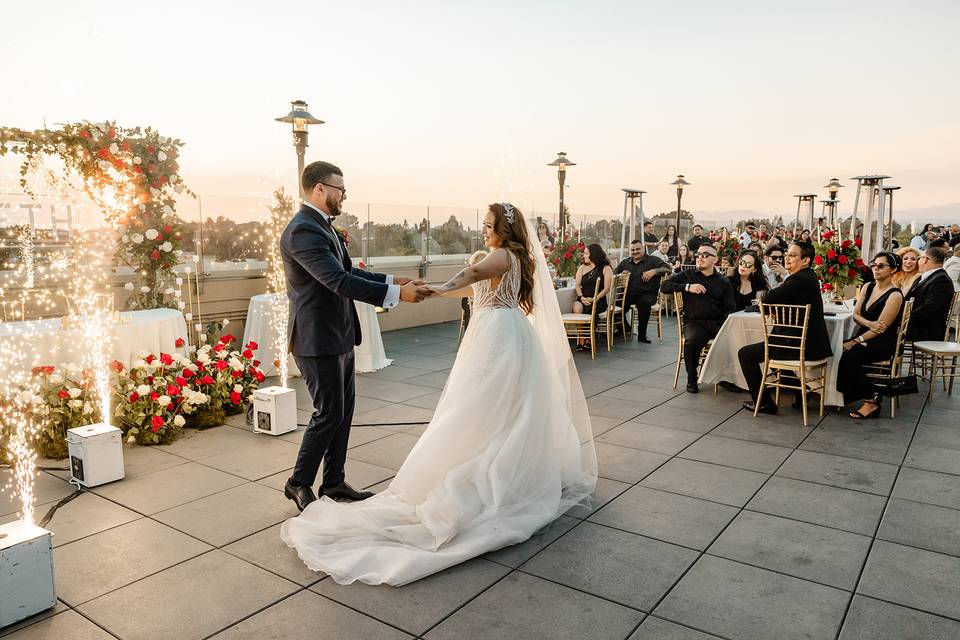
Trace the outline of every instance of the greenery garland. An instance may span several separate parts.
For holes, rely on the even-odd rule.
[[[162,136],[152,128],[122,128],[112,122],[96,123],[81,121],[64,125],[58,130],[41,129],[32,131],[0,126],[0,156],[12,153],[24,157],[20,167],[20,184],[26,193],[32,196],[28,180],[30,173],[42,167],[44,156],[57,156],[64,162],[62,181],[68,181],[71,172],[79,176],[85,193],[106,213],[107,219],[119,232],[118,247],[114,262],[134,267],[145,282],[132,306],[142,308],[173,306],[176,300],[164,292],[173,277],[173,268],[179,261],[183,236],[182,222],[175,215],[175,194],[184,193],[195,195],[184,184],[179,174],[178,156],[183,142]]]

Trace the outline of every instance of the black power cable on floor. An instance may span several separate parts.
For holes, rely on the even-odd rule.
[[[79,485],[76,485],[76,491],[61,499],[48,510],[38,524],[41,528],[45,528],[46,526],[52,519],[58,509],[76,498],[80,495],[85,492]]]
[[[428,424],[430,423],[427,421],[423,421],[419,422],[404,422],[382,423],[374,423],[352,424],[351,427],[367,427],[374,426],[372,427],[385,426],[414,426]],[[309,426],[308,424],[298,423],[297,426],[305,427]]]

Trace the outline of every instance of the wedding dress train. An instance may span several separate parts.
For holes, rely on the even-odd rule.
[[[521,542],[592,493],[596,482],[596,462],[586,405],[541,251],[533,251],[538,260],[533,314],[526,316],[518,306],[520,271],[518,259],[511,253],[511,266],[495,290],[487,280],[474,285],[474,312],[432,420],[386,490],[360,503],[337,503],[324,496],[282,525],[281,537],[311,569],[329,574],[336,582],[403,585],[498,548]]]

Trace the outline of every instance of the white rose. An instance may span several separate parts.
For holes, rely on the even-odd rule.
[[[185,302],[181,301],[179,301],[178,303],[178,307],[181,311],[182,310],[186,307]]]
[[[167,157],[167,156],[163,151],[159,151],[157,155],[158,161],[162,162],[166,161]]]
[[[161,395],[157,400],[158,404],[162,407],[164,407],[168,404],[170,403],[170,397],[166,395]]]
[[[121,238],[122,242],[129,242],[130,238],[129,234],[123,234]]]
[[[229,319],[225,318],[224,319],[222,322],[222,326],[225,327],[230,323]]]
[[[166,252],[170,252],[172,249],[172,243],[168,241],[164,241],[159,247],[160,250]]]
[[[237,384],[238,385],[234,385],[233,390],[235,392],[240,393],[243,391],[243,387],[241,385]]]
[[[63,153],[65,152],[67,148],[66,144],[61,142],[57,144],[57,149],[59,153]]]
[[[180,427],[184,426],[185,422],[185,420],[182,415],[176,415],[174,418],[173,422],[175,426]]]
[[[142,286],[141,285],[140,290],[142,293],[148,293],[150,292],[150,288],[147,286]]]
[[[48,405],[41,403],[36,409],[40,415],[47,416],[50,412],[50,408]]]
[[[189,312],[185,314],[185,320],[188,322],[192,320],[192,313]]]
[[[83,407],[83,413],[86,414],[92,413],[93,409],[93,407],[90,402],[84,402]]]
[[[228,362],[231,368],[235,370],[243,370],[243,365],[240,360],[235,357],[231,357]]]
[[[180,184],[175,184],[174,187],[174,191],[179,194],[183,192],[183,188]],[[170,179],[170,183],[174,183],[176,176],[171,176]]]
[[[129,282],[124,285],[124,289],[128,291],[130,291],[134,290],[134,284],[131,282]]]
[[[135,156],[133,159],[133,163],[137,165],[138,165],[142,164],[142,160],[139,156]]]
[[[151,196],[155,199],[159,198],[161,191],[157,189],[150,187],[150,192]]]
[[[172,288],[168,288],[164,290],[164,294],[167,295],[171,295],[174,293],[174,289]]]
[[[147,366],[147,364],[145,360],[141,359],[137,359],[132,363],[131,368],[134,369],[143,368]]]
[[[34,398],[34,394],[29,390],[23,390],[19,395],[21,402],[25,404],[30,404]]]
[[[205,352],[200,352],[197,357],[198,361],[204,364],[204,365],[208,364],[211,360],[209,354]]]
[[[53,373],[49,378],[50,383],[55,385],[63,382],[63,376],[57,373]]]
[[[156,229],[150,228],[152,229],[148,229],[145,233],[145,237],[149,240],[154,240],[158,237],[159,233]]]
[[[67,390],[71,398],[77,398],[82,394],[82,390],[81,389],[76,387],[73,387]]]
[[[175,175],[170,175],[169,178],[169,182],[172,184],[176,184],[177,180],[177,176]]]
[[[130,235],[130,240],[135,244],[139,244],[143,242],[144,238],[143,234],[138,233],[134,233]]]
[[[175,284],[178,286],[182,286],[183,282],[183,280],[181,277],[177,277],[175,280]]]
[[[163,208],[163,214],[169,216],[173,215],[174,211],[172,207],[169,205],[164,205]]]
[[[105,172],[110,170],[111,169],[113,165],[109,162],[105,160],[100,160],[99,162],[98,160],[98,165],[101,170]]]
[[[75,409],[83,406],[83,401],[82,401],[78,399],[73,399],[68,401],[68,406]]]
[[[145,384],[141,384],[136,389],[137,393],[141,396],[147,396],[152,390],[150,386]]]
[[[174,251],[174,253],[178,258],[183,255],[183,251],[182,249],[178,249]]]
[[[112,143],[109,147],[109,152],[114,155],[118,154],[119,152],[119,147],[116,143]]]

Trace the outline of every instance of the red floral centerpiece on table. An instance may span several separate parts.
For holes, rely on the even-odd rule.
[[[732,276],[743,248],[741,245],[737,236],[732,234],[722,238],[714,245],[721,263],[725,260],[728,271],[723,275]]]
[[[846,239],[840,241],[835,232],[827,231],[822,234],[820,243],[816,244],[816,253],[814,261],[814,269],[821,282],[821,291],[829,293],[833,302],[842,303],[844,290],[847,286],[859,284],[862,280],[859,269],[863,267],[864,263],[860,256],[861,239],[852,240]]]
[[[556,242],[547,261],[554,266],[557,272],[560,277],[573,277],[581,264],[586,247],[584,243],[579,241],[565,240],[561,240]]]

